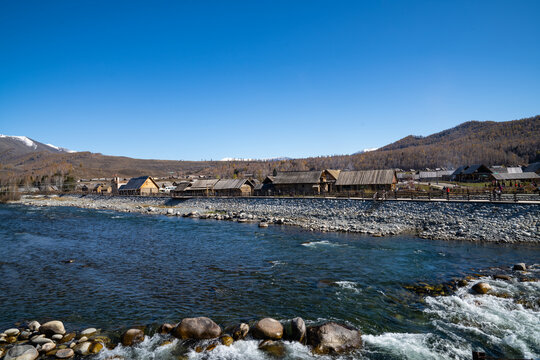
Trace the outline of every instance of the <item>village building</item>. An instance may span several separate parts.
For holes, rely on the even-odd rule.
[[[126,179],[120,180],[120,178],[118,177],[114,177],[111,181],[111,186],[112,192],[114,195],[118,195],[120,187],[121,187],[127,184],[127,183]]]
[[[485,182],[489,181],[493,179],[492,172],[488,167],[482,164],[475,164],[473,165],[468,165],[462,166],[455,170],[451,177],[452,181],[463,182]]]
[[[397,177],[394,170],[388,169],[390,170],[376,170],[354,171],[341,171],[335,185],[336,185],[338,192],[354,192],[364,190],[385,190],[389,191],[394,190],[397,183]]]
[[[191,184],[191,182],[189,181],[178,181],[180,182],[175,182],[176,186],[174,190],[171,190],[170,195],[171,193],[171,197],[181,197],[186,195],[185,193],[185,189],[189,187]]]
[[[213,190],[215,195],[220,196],[250,196],[253,194],[254,184],[252,180],[246,179],[220,179],[214,186]]]
[[[102,194],[111,194],[112,192],[112,186],[104,184],[96,184],[92,191],[93,193]]]
[[[214,188],[215,184],[220,180],[218,179],[198,179],[193,181],[190,186],[184,189],[184,196],[210,196],[214,194]]]
[[[255,185],[254,190],[254,195],[257,196],[271,196],[274,194],[274,190],[273,181],[274,177],[272,176],[267,176],[263,181]]]
[[[399,182],[406,182],[410,181],[419,180],[420,178],[419,174],[416,173],[416,171],[400,171],[396,173],[396,176]]]
[[[537,174],[533,172],[522,172],[520,173],[496,173],[492,175],[495,180],[499,182],[512,181],[539,181],[540,179],[540,175]]]
[[[434,182],[444,180],[449,180],[451,176],[454,172],[455,170],[429,170],[424,171],[419,171],[418,175],[418,179],[419,181],[428,182]]]
[[[274,176],[272,178],[268,177],[265,180],[271,181],[275,195],[297,195],[314,195],[322,193],[326,193],[334,191],[334,187],[336,182],[336,177],[339,172],[334,170],[324,170],[322,171],[299,171],[279,172]]]
[[[118,191],[120,195],[144,195],[146,196],[156,194],[159,192],[159,187],[152,177],[148,176],[140,176],[142,177],[132,178],[126,184],[121,186]]]

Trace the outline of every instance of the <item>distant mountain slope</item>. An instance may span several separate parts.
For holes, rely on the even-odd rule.
[[[49,144],[45,144],[29,138],[25,136],[12,136],[0,134],[0,160],[3,161],[16,158],[22,155],[39,152],[60,153],[72,152],[72,151]]]
[[[486,122],[475,121],[471,121],[463,123],[455,127],[426,137],[414,136],[411,135],[393,143],[382,147],[381,150],[392,150],[423,146],[438,145],[460,142],[464,143],[469,142],[481,142],[490,147],[494,145],[497,147],[506,146],[512,147],[514,144],[539,142],[540,135],[540,116],[518,120],[502,122],[484,121]]]
[[[392,164],[396,167],[415,168],[443,166],[448,167],[474,163],[484,163],[488,165],[499,164],[525,164],[538,160],[540,148],[540,116],[536,116],[519,120],[500,122],[487,121],[483,122],[475,121],[466,122],[453,128],[425,137],[409,136],[383,147],[372,154],[366,154],[366,161],[373,160],[382,156],[388,158],[387,164]]]
[[[111,177],[116,175],[126,177],[145,175],[161,176],[195,174],[217,177],[254,176],[260,179],[276,170],[286,171],[315,170],[327,168],[356,170],[393,168],[414,169],[441,167],[453,168],[466,164],[483,163],[487,165],[503,164],[508,165],[528,164],[540,160],[540,116],[506,122],[476,121],[467,122],[453,128],[425,137],[409,136],[376,150],[350,155],[325,156],[300,159],[249,160],[245,159],[226,161],[191,161],[147,160],[82,152],[73,153],[23,137],[0,137],[0,180],[25,178],[34,180],[39,177],[57,174],[69,174],[77,178]]]

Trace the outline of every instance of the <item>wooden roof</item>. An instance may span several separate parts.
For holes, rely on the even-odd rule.
[[[394,170],[368,170],[364,171],[341,171],[335,185],[374,185],[391,184],[394,182],[395,176]]]
[[[291,171],[289,172],[279,172],[273,179],[272,184],[319,184],[322,175],[322,171]]]
[[[159,187],[152,177],[148,176],[140,176],[142,177],[132,178],[130,179],[127,184],[124,185],[119,189],[124,190],[136,190],[140,189],[142,185],[146,182],[147,179],[150,179],[158,189]]]
[[[220,179],[214,186],[214,190],[223,190],[240,189],[243,185],[247,183],[252,186],[254,186],[246,179]]]
[[[540,180],[540,176],[537,174],[533,172],[524,172],[522,173],[497,173],[493,174],[493,177],[497,180],[503,181],[516,180]]]
[[[185,189],[191,185],[191,183],[187,181],[183,182],[179,182],[174,190],[175,191],[184,191]]]
[[[510,167],[498,166],[494,166],[489,168],[493,173],[503,174],[504,173],[522,173],[523,171],[521,167]]]
[[[330,175],[333,179],[333,180],[337,180],[341,171],[341,170],[326,169],[325,172]]]
[[[185,191],[196,190],[202,190],[213,189],[215,185],[219,180],[220,179],[198,179],[193,182],[190,187],[186,188]]]

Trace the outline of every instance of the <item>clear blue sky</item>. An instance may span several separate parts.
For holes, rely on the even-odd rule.
[[[297,157],[352,153],[365,148],[382,146],[410,134],[427,135],[469,120],[505,121],[540,114],[540,1],[252,1],[38,1],[0,1],[0,134],[25,135],[40,141],[79,150],[144,158],[200,160],[228,157],[267,158],[281,156]]]

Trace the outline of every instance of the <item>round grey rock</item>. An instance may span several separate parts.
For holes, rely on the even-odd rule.
[[[38,321],[31,321],[27,326],[30,331],[38,331],[41,325],[40,324]]]
[[[64,326],[64,325],[61,321],[55,320],[54,321],[50,321],[40,326],[39,331],[43,334],[48,335],[46,336],[51,336],[55,334],[62,334],[62,335],[66,333]]]
[[[82,337],[83,336],[89,337],[97,333],[97,329],[95,328],[89,328],[84,330],[80,333]]]
[[[36,359],[39,355],[38,351],[34,347],[30,345],[18,345],[8,350],[4,357],[4,360],[32,360]]]
[[[90,347],[92,344],[91,342],[87,341],[86,342],[80,343],[76,345],[73,349],[76,354],[83,355],[83,356],[91,354],[90,353]]]
[[[61,349],[56,352],[55,356],[59,359],[65,359],[70,358],[74,356],[74,352],[73,349],[68,348],[66,349]]]
[[[20,334],[20,330],[16,328],[12,328],[5,331],[4,332],[5,335],[9,337],[12,336],[18,336]]]
[[[40,351],[45,353],[50,351],[56,348],[56,344],[52,342],[51,343],[47,343],[42,345]]]
[[[360,331],[334,322],[330,322],[319,326],[308,328],[308,343],[313,347],[313,351],[318,354],[322,354],[343,353],[355,349],[360,348],[362,345],[361,335]]]
[[[50,339],[45,337],[37,337],[33,339],[32,338],[31,342],[36,345],[42,345],[48,343],[53,343],[53,340]]]

